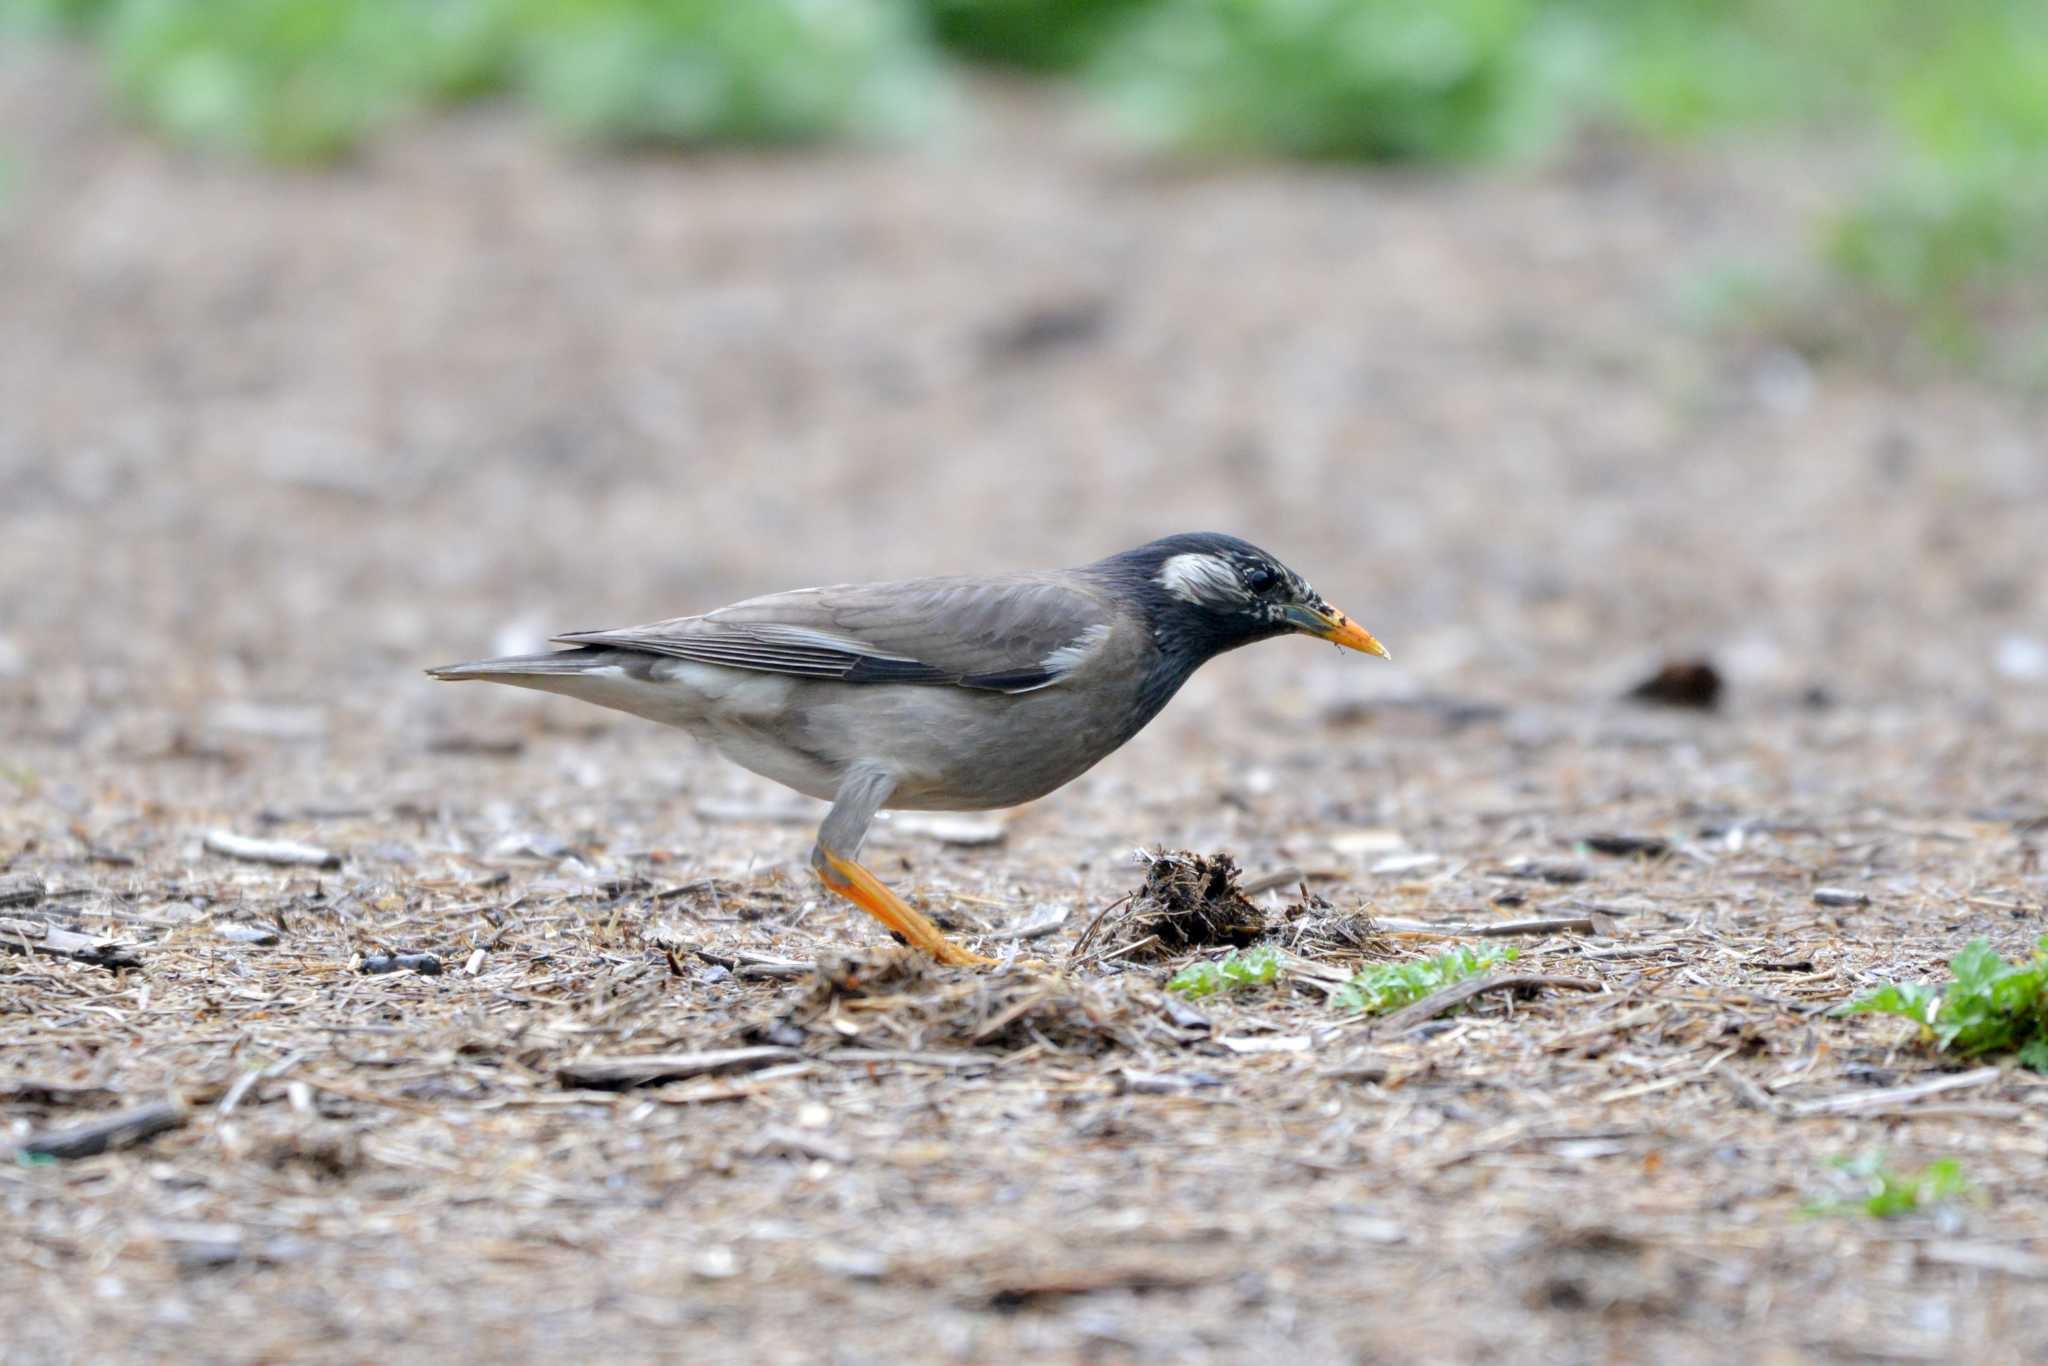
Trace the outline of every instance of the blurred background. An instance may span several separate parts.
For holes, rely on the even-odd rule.
[[[528,715],[531,698],[432,688],[418,668],[804,583],[1082,562],[1175,529],[1231,529],[1274,549],[1393,646],[1391,670],[1321,652],[1236,656],[1199,681],[1181,726],[1212,730],[1247,696],[1302,710],[1407,694],[1604,704],[1669,656],[1711,657],[1736,709],[1868,703],[2035,709],[2048,676],[2048,602],[2038,542],[2048,501],[2048,7],[2026,0],[748,0],[4,0],[0,64],[0,660],[15,747],[127,759],[208,751],[207,731],[358,742],[393,757],[473,715]]]

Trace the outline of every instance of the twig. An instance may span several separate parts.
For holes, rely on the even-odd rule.
[[[1399,1033],[1432,1019],[1483,993],[1552,987],[1593,992],[1603,990],[1600,982],[1578,977],[1525,974],[1475,976],[1452,985],[1383,1018],[1375,1028],[1374,1033]]]
[[[1069,962],[1079,965],[1099,928],[1113,912],[1131,901],[1134,894],[1126,893],[1103,908],[1081,933],[1069,954]]]
[[[564,1086],[614,1090],[692,1077],[752,1070],[772,1063],[798,1060],[802,1056],[794,1049],[776,1046],[760,1046],[689,1053],[586,1058],[562,1065],[557,1075]]]
[[[1433,934],[1445,937],[1496,937],[1563,932],[1594,933],[1595,921],[1590,915],[1544,917],[1489,923],[1448,923],[1379,918],[1377,923],[1381,929],[1401,933]]]
[[[1887,1109],[1928,1096],[1972,1087],[1996,1080],[2003,1074],[1997,1066],[1988,1066],[1965,1073],[1943,1076],[1912,1085],[1838,1095],[1789,1105],[1789,1112],[1796,1116],[1855,1114]]]
[[[166,1131],[178,1128],[187,1123],[188,1111],[182,1103],[173,1100],[148,1104],[88,1123],[31,1138],[20,1145],[19,1151],[23,1156],[56,1159],[81,1158],[137,1144]]]
[[[1070,908],[1065,906],[1052,907],[1049,912],[1015,927],[990,933],[985,937],[993,941],[1014,942],[1033,940],[1047,936],[1057,931],[1065,925],[1071,914]]]

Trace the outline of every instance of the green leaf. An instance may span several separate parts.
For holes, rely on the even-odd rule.
[[[1987,939],[1980,937],[1972,941],[1951,960],[1951,971],[1957,988],[1967,991],[1981,989],[2007,967],[2005,961],[1990,945]]]
[[[1429,958],[1395,963],[1374,964],[1360,971],[1334,998],[1338,1007],[1366,1014],[1380,1014],[1399,1009],[1456,982],[1491,971],[1495,967],[1519,956],[1518,949],[1486,947],[1478,949],[1462,946]]]
[[[1167,988],[1194,998],[1261,985],[1270,985],[1278,979],[1281,964],[1278,950],[1262,945],[1241,955],[1234,951],[1222,960],[1198,962],[1184,968],[1167,981]]]
[[[1911,1019],[1925,1027],[1930,1026],[1941,1003],[1941,993],[1933,987],[1920,983],[1890,983],[1864,994],[1832,1012],[1839,1016],[1861,1013],[1882,1013],[1896,1015]]]

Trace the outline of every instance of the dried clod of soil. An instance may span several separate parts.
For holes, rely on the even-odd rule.
[[[1703,710],[1713,710],[1719,701],[1723,685],[1720,673],[1707,659],[1677,659],[1664,662],[1657,671],[1631,688],[1626,695],[1628,699],[1646,704]]]
[[[1081,937],[1073,952],[1075,959],[1089,952],[1135,959],[1155,959],[1215,946],[1248,946],[1268,931],[1267,916],[1240,892],[1238,867],[1228,854],[1203,855],[1162,849],[1143,856],[1147,864],[1144,882],[1137,890],[1110,906]]]

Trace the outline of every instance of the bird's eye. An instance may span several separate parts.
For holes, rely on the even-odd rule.
[[[1245,569],[1243,577],[1246,585],[1254,594],[1262,594],[1270,590],[1278,581],[1277,575],[1268,567],[1261,565],[1255,565]]]

